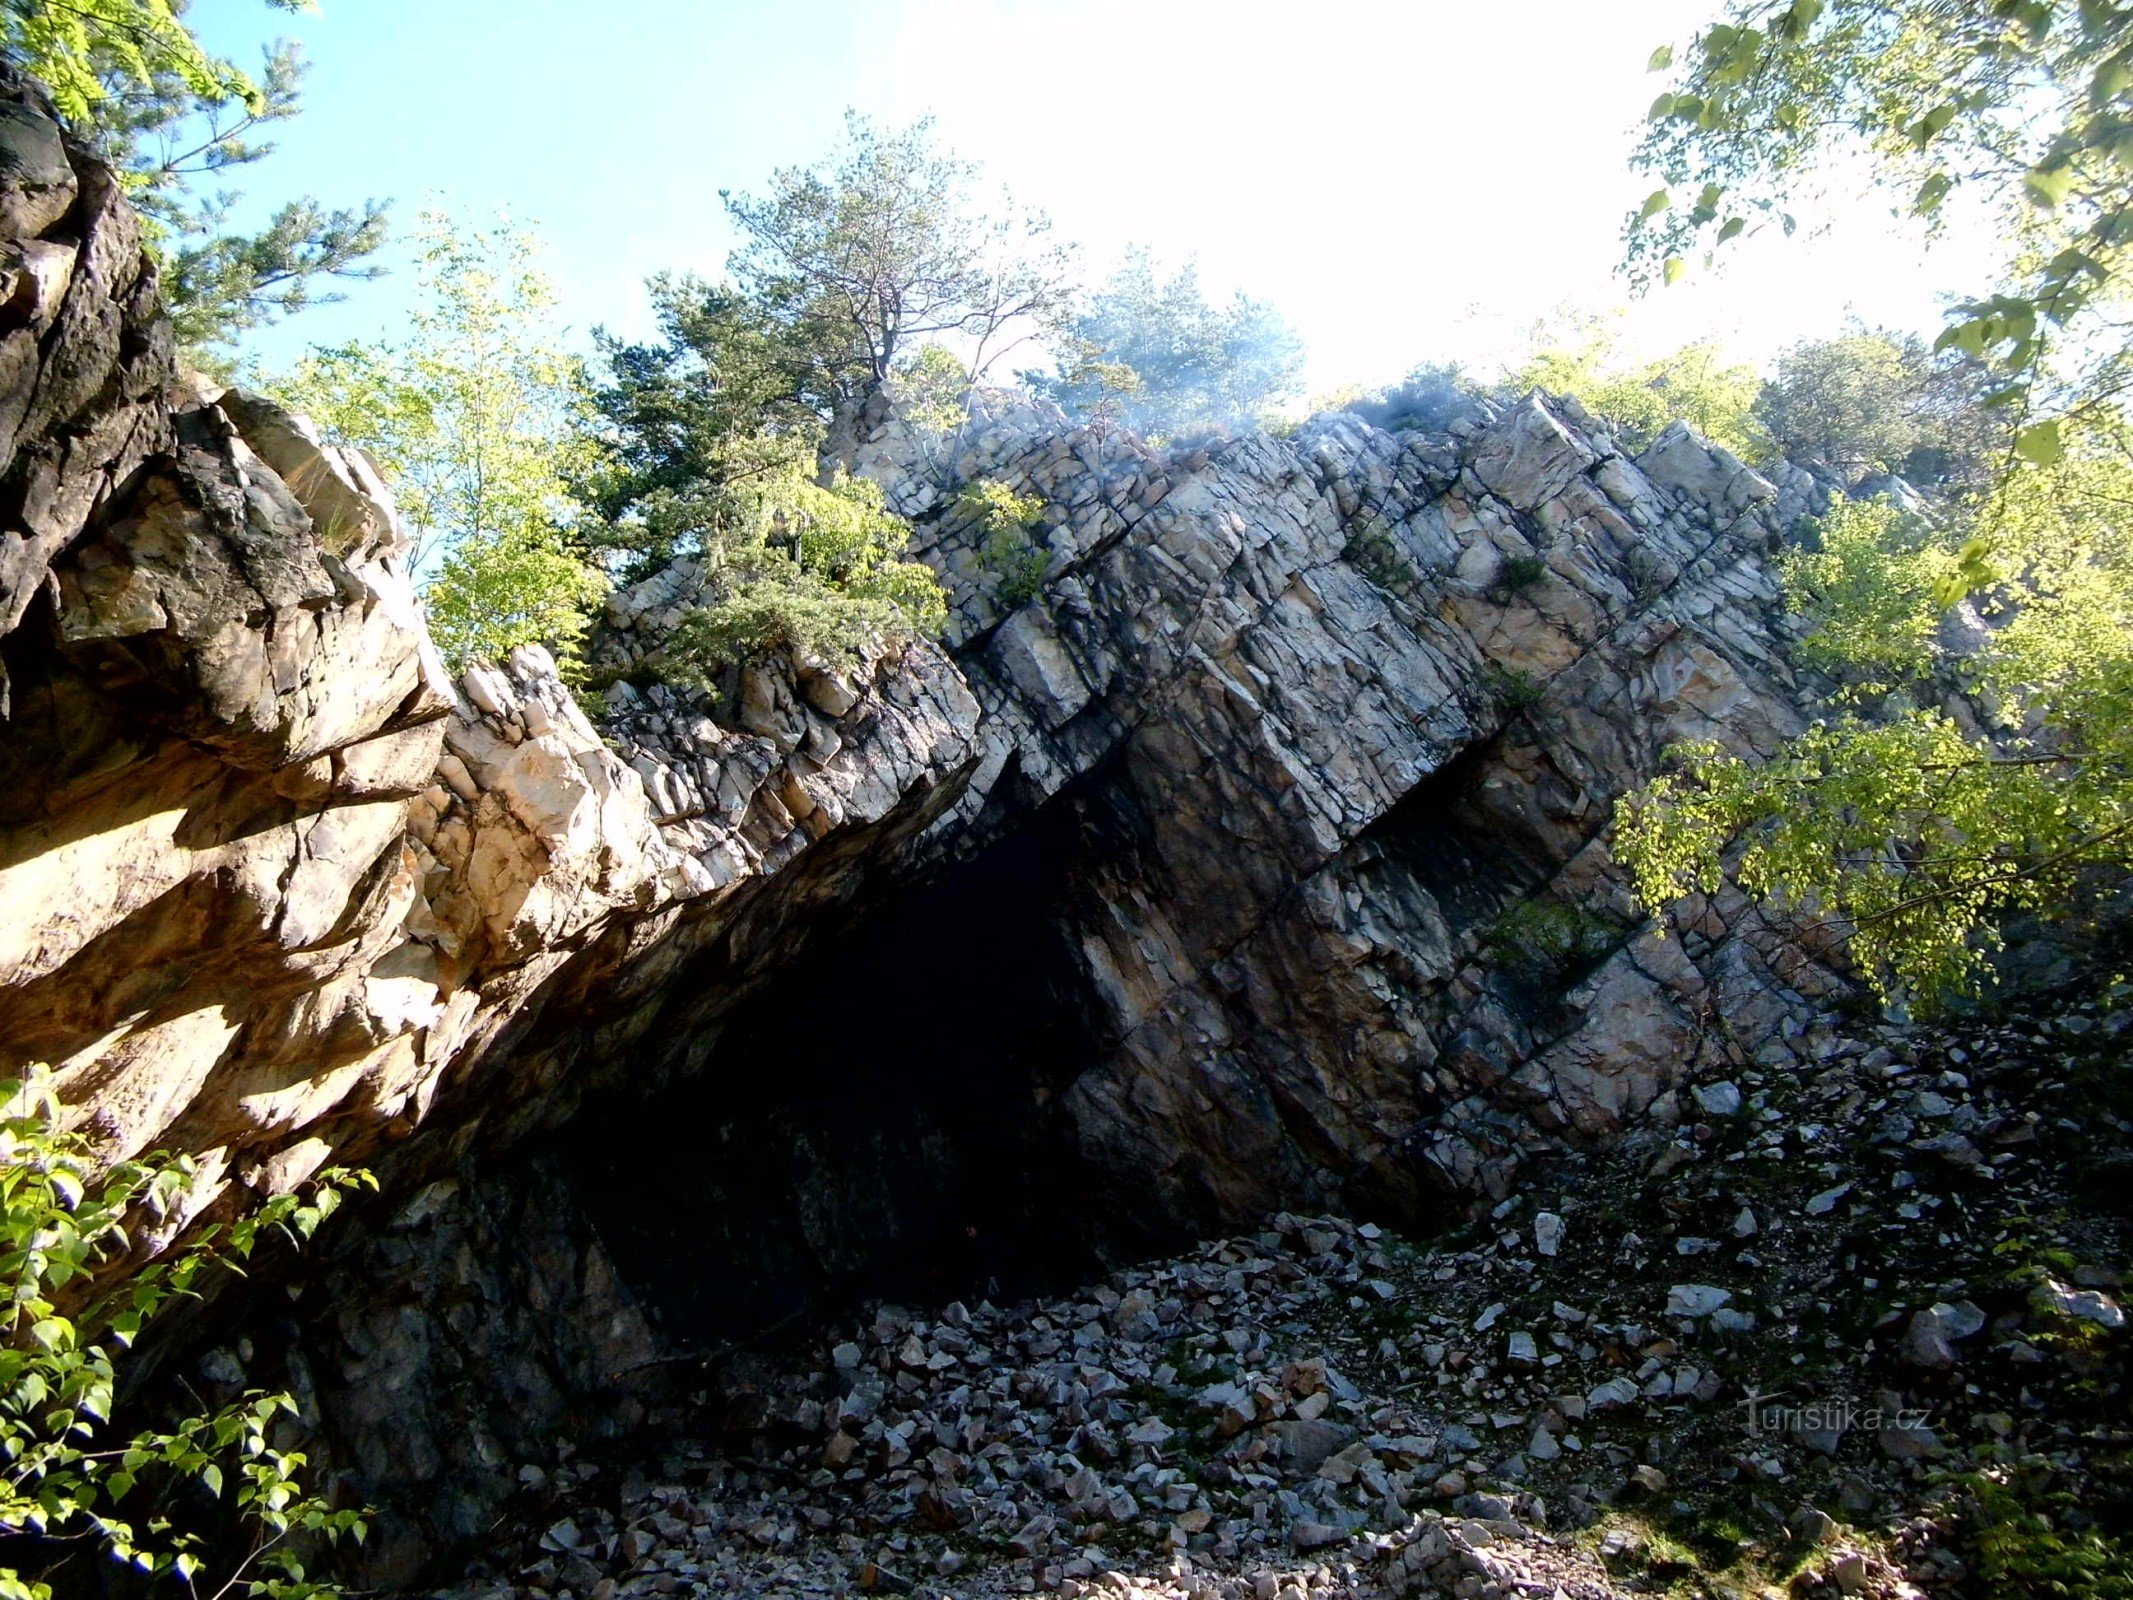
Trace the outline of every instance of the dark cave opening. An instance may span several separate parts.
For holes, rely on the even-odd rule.
[[[1081,1161],[1057,1096],[1100,1050],[1093,1002],[1072,952],[1071,864],[1086,860],[1109,830],[1088,803],[1063,795],[978,855],[899,895],[815,949],[730,1015],[702,1071],[643,1100],[615,1099],[573,1123],[557,1154],[623,1278],[676,1351],[710,1349],[871,1297],[933,1304],[959,1297],[1014,1298],[1084,1280],[1133,1242],[1107,1178]]]

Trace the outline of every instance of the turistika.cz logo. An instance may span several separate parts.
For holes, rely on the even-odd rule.
[[[1752,1438],[1766,1434],[1839,1435],[1859,1430],[1876,1433],[1890,1429],[1910,1433],[1926,1427],[1929,1414],[1927,1408],[1906,1406],[1888,1407],[1878,1404],[1863,1404],[1853,1397],[1824,1397],[1788,1403],[1786,1390],[1765,1394],[1751,1388],[1740,1404],[1744,1412],[1747,1432]]]

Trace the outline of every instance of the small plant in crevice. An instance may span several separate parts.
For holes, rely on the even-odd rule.
[[[52,1600],[55,1578],[80,1583],[79,1562],[99,1553],[176,1592],[273,1600],[321,1600],[338,1592],[305,1573],[305,1548],[364,1538],[366,1515],[305,1490],[303,1453],[274,1448],[271,1430],[297,1407],[290,1394],[250,1390],[224,1406],[120,1437],[112,1422],[119,1359],[157,1314],[216,1270],[236,1270],[270,1229],[298,1242],[309,1237],[350,1189],[376,1186],[367,1174],[330,1169],[313,1180],[308,1197],[277,1196],[233,1223],[202,1229],[169,1260],[131,1266],[138,1229],[171,1216],[197,1175],[191,1158],[158,1153],[100,1169],[87,1140],[62,1129],[49,1075],[40,1068],[23,1080],[0,1082],[0,1274],[9,1311],[0,1327],[0,1600]]]
[[[957,496],[956,506],[974,523],[981,535],[977,553],[982,564],[998,578],[995,596],[1009,610],[1021,606],[1041,594],[1050,559],[1049,549],[1034,533],[1045,509],[1042,498],[1018,494],[1003,482],[981,479],[965,486]]]
[[[1544,698],[1546,686],[1522,669],[1505,667],[1492,663],[1483,669],[1481,680],[1483,690],[1492,701],[1509,712],[1516,713],[1532,708]]]
[[[1589,973],[1619,943],[1620,931],[1605,920],[1579,908],[1549,898],[1515,902],[1498,915],[1481,939],[1482,954],[1493,967],[1527,990],[1540,994],[1558,995]]]
[[[1518,594],[1536,586],[1549,575],[1550,570],[1545,559],[1535,556],[1507,556],[1499,567],[1496,577],[1496,588],[1508,594]]]
[[[1352,528],[1343,551],[1343,558],[1353,565],[1378,589],[1397,598],[1411,598],[1417,587],[1418,576],[1400,550],[1383,518],[1374,514],[1359,519]]]

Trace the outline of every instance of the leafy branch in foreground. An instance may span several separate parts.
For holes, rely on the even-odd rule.
[[[1856,959],[1885,997],[1904,993],[1927,1001],[1972,986],[1982,959],[1996,944],[1992,919],[2012,909],[2045,909],[2064,900],[2085,866],[2123,857],[2133,824],[2124,769],[2101,772],[2086,759],[2021,749],[2006,756],[1982,749],[1941,712],[1913,712],[1881,725],[1846,719],[1816,726],[1769,763],[1748,762],[1704,741],[1673,752],[1682,771],[1663,775],[1625,805],[1617,849],[1648,906],[1719,890],[1726,851],[1739,841],[1734,874],[1742,888],[1848,935]]]
[[[7,0],[0,7],[0,42],[46,85],[60,114],[76,121],[88,121],[111,95],[113,82],[144,89],[173,78],[190,94],[208,102],[244,101],[258,107],[266,99],[260,87],[231,63],[206,52],[182,21],[183,4],[165,0]],[[283,12],[309,9],[305,0],[267,0]]]
[[[194,1595],[306,1600],[335,1591],[306,1575],[298,1543],[363,1539],[365,1516],[305,1491],[299,1477],[306,1457],[271,1445],[272,1426],[296,1407],[289,1395],[249,1391],[229,1404],[121,1439],[111,1432],[117,1361],[159,1311],[218,1269],[235,1270],[269,1231],[304,1240],[336,1209],[343,1192],[373,1184],[367,1174],[330,1170],[317,1177],[308,1196],[277,1196],[233,1223],[203,1230],[169,1260],[133,1266],[136,1227],[169,1217],[197,1174],[189,1158],[154,1154],[100,1171],[85,1139],[62,1130],[48,1074],[0,1084],[0,1286],[7,1296],[0,1336],[0,1600],[52,1600],[51,1574],[85,1544],[150,1577],[180,1581]],[[184,1521],[216,1501],[244,1532],[244,1546],[233,1555]]]
[[[1651,108],[1638,164],[1663,180],[1629,221],[1628,264],[1643,279],[1677,280],[1688,258],[1774,224],[1791,234],[1802,189],[1842,163],[1845,180],[1878,186],[1929,229],[1941,226],[1959,196],[1994,206],[2015,253],[2001,284],[1953,310],[1939,343],[1985,362],[2001,381],[1986,401],[2024,419],[2014,441],[2027,458],[2048,465],[2059,457],[2058,417],[2125,391],[2133,376],[2121,334],[2110,320],[2133,246],[2133,10],[2098,0],[1746,0],[1698,35],[1678,70],[1670,47],[1654,52],[1652,66],[1675,74]]]

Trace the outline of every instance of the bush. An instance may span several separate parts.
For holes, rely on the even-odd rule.
[[[1049,550],[1032,535],[1045,506],[1038,497],[1018,495],[1003,483],[978,479],[959,493],[956,506],[977,526],[982,535],[978,552],[981,562],[997,575],[996,598],[1010,610],[1031,600],[1041,593],[1049,562]]]
[[[1626,356],[1620,348],[1615,317],[1569,313],[1535,325],[1529,357],[1506,373],[1503,388],[1513,399],[1536,389],[1552,395],[1571,395],[1622,430],[1626,443],[1640,450],[1675,420],[1685,421],[1703,437],[1752,463],[1766,459],[1770,444],[1753,410],[1763,385],[1754,368],[1732,362],[1714,342],[1693,343],[1641,363]]]
[[[1550,570],[1546,561],[1539,556],[1512,556],[1505,559],[1500,565],[1497,576],[1497,585],[1506,592],[1518,593],[1534,586],[1547,577]]]
[[[1545,697],[1545,686],[1522,669],[1504,667],[1492,663],[1483,669],[1482,682],[1485,692],[1505,709],[1514,713],[1526,710],[1538,704]]]
[[[1498,916],[1483,938],[1482,948],[1490,962],[1516,981],[1531,989],[1558,992],[1576,982],[1612,950],[1620,937],[1614,928],[1595,916],[1556,900],[1531,900],[1514,903]]]
[[[1414,368],[1402,382],[1378,395],[1353,397],[1330,409],[1345,409],[1382,430],[1444,433],[1455,423],[1478,414],[1480,396],[1458,364],[1425,363]]]
[[[2133,1553],[2120,1537],[2095,1525],[2074,1526],[2070,1513],[2080,1505],[2047,1459],[2030,1456],[2014,1464],[1986,1468],[1961,1475],[1956,1482],[1963,1529],[1986,1593],[2021,1600],[2072,1600],[2133,1600]]]
[[[154,1579],[171,1579],[198,1594],[219,1549],[206,1534],[179,1526],[179,1517],[213,1504],[242,1527],[248,1546],[206,1592],[294,1600],[334,1593],[306,1575],[294,1539],[361,1540],[367,1527],[361,1511],[334,1509],[301,1486],[302,1453],[273,1449],[268,1431],[296,1406],[289,1395],[250,1391],[226,1406],[118,1441],[111,1437],[117,1358],[170,1300],[191,1295],[204,1275],[247,1258],[268,1229],[305,1239],[365,1175],[333,1170],[319,1175],[309,1200],[279,1196],[227,1228],[205,1230],[170,1261],[126,1270],[138,1221],[167,1217],[196,1174],[190,1159],[160,1154],[118,1164],[100,1174],[86,1140],[61,1130],[48,1076],[38,1071],[26,1080],[0,1083],[0,1272],[9,1304],[0,1364],[0,1529],[58,1565],[76,1548],[92,1548]],[[27,1574],[10,1554],[0,1569],[0,1600],[51,1600],[49,1573]]]
[[[891,637],[933,637],[946,623],[946,599],[937,579],[924,564],[903,559],[909,525],[887,511],[878,485],[841,476],[826,488],[790,472],[750,489],[744,514],[717,540],[704,543],[709,584],[717,597],[687,613],[663,647],[655,664],[663,677],[683,687],[710,690],[724,668],[781,649],[842,665]]]

